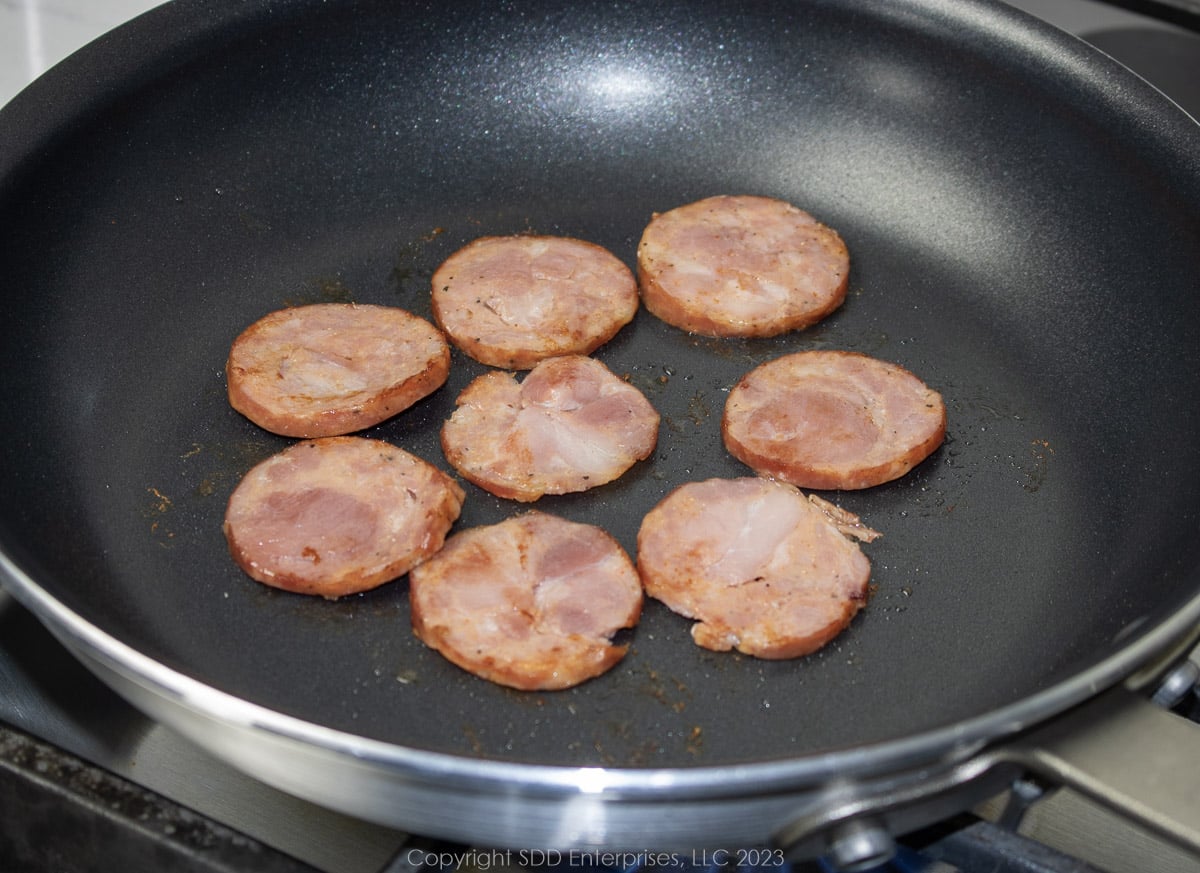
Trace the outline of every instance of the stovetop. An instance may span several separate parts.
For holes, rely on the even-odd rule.
[[[21,869],[69,872],[90,869],[103,857],[103,869],[317,871],[328,873],[381,873],[445,867],[482,869],[527,866],[526,861],[558,861],[473,849],[455,850],[397,831],[352,819],[281,793],[229,767],[136,711],[83,668],[28,612],[0,590],[0,871],[7,872],[16,858],[37,859]],[[1196,863],[1065,791],[1033,804],[1016,833],[994,825],[1001,801],[909,839],[893,870],[1030,871],[1195,871]],[[1013,4],[1083,38],[1151,81],[1194,117],[1200,118],[1200,34],[1132,12],[1143,0],[1127,0],[1118,6],[1082,0],[1014,0]],[[0,0],[0,106],[46,69],[93,38],[157,4],[151,0]],[[681,858],[691,870],[729,871],[731,858]],[[1006,841],[1018,841],[1023,860],[1001,867],[993,850],[1006,851]],[[1200,703],[1189,697],[1179,706],[1194,718],[1200,715]]]

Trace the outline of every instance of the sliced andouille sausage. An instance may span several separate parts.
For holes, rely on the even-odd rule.
[[[792,485],[759,477],[730,478],[687,483],[673,490],[646,515],[639,531],[637,564],[647,595],[659,600],[676,613],[695,620],[691,634],[696,645],[717,651],[736,650],[762,659],[784,659],[808,654],[820,648],[844,629],[867,601],[871,564],[851,536],[868,541],[879,535],[861,524],[856,517],[817,498],[807,498]]]
[[[572,238],[538,235],[480,237],[452,254],[436,271],[431,282],[434,318],[456,346],[477,361],[496,368],[528,369],[544,358],[572,354],[589,354],[606,342],[634,318],[639,302],[636,281],[630,269],[610,251],[593,243]]]
[[[847,290],[850,264],[848,250],[838,233],[802,210],[782,200],[767,197],[722,195],[700,200],[653,216],[644,231],[637,250],[637,274],[644,306],[661,320],[693,333],[723,337],[767,337],[806,327],[829,315],[843,303]]]
[[[442,428],[441,441],[446,458],[465,479],[500,497],[529,502],[548,494],[562,494],[586,490],[616,480],[637,461],[647,458],[656,446],[660,415],[638,389],[616,376],[602,362],[586,356],[564,356],[541,361],[519,382],[512,372],[494,370],[482,375],[467,386],[457,399],[458,407]]]
[[[755,471],[805,488],[850,490],[871,487],[901,477],[930,454],[944,441],[947,411],[940,395],[903,367],[854,352],[819,350],[793,353],[762,364],[742,377],[727,397],[722,420],[722,437],[729,452]]]
[[[608,670],[624,657],[627,647],[611,641],[618,630],[635,626],[640,616],[643,594],[635,567],[620,545],[602,529],[533,510],[500,523],[461,531],[450,537],[441,551],[410,574],[410,598],[413,629],[418,638],[456,665],[488,681],[523,690],[553,690],[571,687]]]
[[[271,587],[333,599],[373,588],[397,578],[439,550],[461,510],[465,492],[448,474],[387,442],[346,435],[299,442],[259,463],[248,472],[230,496],[223,527],[234,560],[253,578]]]
[[[307,438],[341,435],[371,427],[400,412],[440,387],[447,379],[450,361],[449,347],[443,335],[427,321],[403,309],[376,305],[331,303],[306,305],[274,311],[252,324],[233,341],[226,367],[230,403],[235,409],[266,430],[285,436]]]

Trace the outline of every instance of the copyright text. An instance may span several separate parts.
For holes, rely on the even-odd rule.
[[[589,868],[629,872],[643,870],[682,870],[693,867],[726,866],[782,867],[786,863],[780,849],[698,850],[689,854],[668,852],[517,850],[485,850],[468,848],[460,850],[434,850],[422,848],[409,848],[404,859],[414,867],[437,870],[446,873],[500,871],[524,868]]]

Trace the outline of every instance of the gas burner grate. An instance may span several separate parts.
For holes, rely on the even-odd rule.
[[[151,871],[161,873],[319,873],[312,868],[238,832],[49,745],[0,723],[0,872],[9,873],[93,873],[98,870]]]

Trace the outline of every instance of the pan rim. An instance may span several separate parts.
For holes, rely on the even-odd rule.
[[[938,761],[948,765],[968,759],[987,746],[1044,723],[1126,679],[1174,648],[1200,625],[1200,592],[1134,641],[1119,646],[1113,654],[1055,684],[1004,706],[960,722],[900,738],[786,759],[677,767],[608,767],[589,765],[537,764],[467,756],[410,747],[361,736],[288,715],[217,689],[151,658],[93,624],[48,593],[0,551],[0,583],[68,648],[80,650],[140,689],[192,713],[322,750],[381,770],[393,778],[487,793],[522,794],[566,798],[587,794],[615,800],[698,800],[723,797],[748,797],[813,788],[834,779],[875,777]]]

